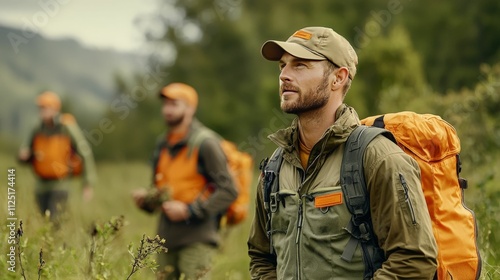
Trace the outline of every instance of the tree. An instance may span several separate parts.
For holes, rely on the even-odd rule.
[[[457,3],[424,4],[397,0],[365,2],[358,1],[336,2],[321,0],[310,2],[295,0],[285,2],[257,0],[249,2],[238,0],[217,0],[213,2],[163,0],[153,23],[145,32],[150,41],[159,51],[151,56],[151,62],[161,63],[161,71],[168,74],[160,80],[162,85],[178,81],[193,85],[201,95],[197,117],[225,137],[259,153],[258,158],[268,155],[272,148],[265,136],[279,126],[286,126],[288,117],[279,112],[278,83],[278,66],[263,59],[260,54],[260,48],[267,39],[286,40],[293,32],[305,26],[331,26],[353,44],[359,56],[358,73],[345,102],[356,108],[361,116],[413,108],[423,111],[431,111],[436,94],[445,95],[448,88],[455,89],[465,85],[473,86],[478,78],[477,70],[481,61],[498,57],[499,42],[496,35],[500,24],[495,21],[494,13],[500,9],[493,1],[485,0],[480,3],[465,3],[467,10],[460,13],[455,13],[459,8]],[[474,43],[476,38],[484,38],[489,45]],[[144,114],[142,122],[150,115]],[[138,105],[148,107],[147,102]],[[138,109],[138,114],[144,110]]]

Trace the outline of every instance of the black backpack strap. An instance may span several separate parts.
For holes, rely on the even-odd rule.
[[[277,201],[272,201],[271,195],[279,191],[279,173],[280,169],[283,159],[283,148],[278,147],[271,157],[267,162],[264,167],[263,188],[263,192],[264,204],[266,211],[275,212],[275,208]]]
[[[381,128],[385,128],[384,115],[382,115],[378,117],[374,120],[373,126],[376,127]]]
[[[279,197],[278,193],[279,189],[279,173],[283,159],[283,148],[278,147],[269,160],[266,159],[261,167],[263,170],[263,192],[264,206],[267,213],[267,218],[266,229],[268,237],[270,241],[270,253],[274,253],[273,252],[271,225],[271,214],[277,211],[279,201]]]
[[[155,146],[153,153],[151,157],[152,173],[152,178],[151,185],[154,186],[156,181],[156,178],[155,180],[159,160],[162,149],[166,148],[166,141],[165,139],[166,135],[164,132],[158,139]]]
[[[35,158],[33,149],[34,147],[35,136],[36,138],[40,132],[41,128],[41,125],[40,128],[36,128],[36,129],[30,132],[29,141],[30,157],[25,163],[33,163]]]
[[[460,156],[459,154],[456,155],[457,161],[457,168],[456,166],[458,181],[459,179],[459,184],[462,190],[464,190],[468,188],[468,181],[464,178],[460,177],[460,174],[462,169],[462,165],[461,161]]]
[[[344,260],[350,262],[358,245],[361,244],[365,266],[365,279],[371,279],[375,271],[380,268],[385,258],[383,251],[380,248],[373,230],[370,212],[370,207],[369,196],[366,185],[363,166],[363,158],[365,150],[369,143],[377,136],[381,134],[396,142],[392,134],[387,130],[374,127],[359,126],[351,133],[346,142],[341,168],[341,183],[344,199],[348,208],[352,215],[351,219],[347,227],[351,237],[341,257]]]

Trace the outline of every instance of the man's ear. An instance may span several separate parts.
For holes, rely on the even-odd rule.
[[[349,73],[348,69],[346,67],[342,67],[332,73],[334,76],[332,82],[332,90],[336,90],[339,88],[343,88],[348,79]]]
[[[190,106],[186,106],[186,110],[189,116],[190,114],[191,118],[192,116],[193,118],[196,113],[196,107]]]

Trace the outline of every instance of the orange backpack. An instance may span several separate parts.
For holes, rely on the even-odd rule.
[[[235,144],[227,140],[221,140],[221,146],[228,160],[229,169],[238,190],[238,198],[231,204],[226,213],[227,224],[232,225],[239,224],[248,216],[250,197],[250,188],[252,183],[253,169],[253,159],[248,153],[238,150]]]
[[[228,208],[224,216],[225,217],[224,222],[229,225],[235,225],[240,223],[246,219],[249,211],[250,193],[250,188],[252,183],[253,169],[253,160],[249,153],[238,150],[237,146],[232,142],[224,139],[213,131],[205,128],[203,128],[193,137],[188,144],[191,150],[195,147],[199,147],[204,140],[209,137],[219,139],[221,147],[227,159],[228,168],[238,191],[238,197]]]
[[[392,133],[396,140],[399,147],[418,162],[421,172],[421,182],[432,223],[434,235],[438,246],[438,262],[437,279],[446,279],[461,280],[478,279],[481,273],[481,260],[477,244],[477,227],[473,211],[466,207],[464,203],[464,191],[467,187],[467,181],[459,176],[461,169],[460,154],[460,141],[454,128],[439,116],[427,114],[418,114],[411,112],[401,112],[370,117],[361,121],[364,125],[384,128]]]
[[[40,132],[36,132],[33,137],[31,143],[31,147],[33,155],[32,163],[35,173],[43,179],[59,179],[67,177],[68,175],[77,176],[81,174],[83,168],[82,160],[72,145],[70,136],[64,133],[63,132],[63,126],[77,123],[71,114],[63,114],[60,118],[60,123],[56,129],[56,133],[48,135]]]

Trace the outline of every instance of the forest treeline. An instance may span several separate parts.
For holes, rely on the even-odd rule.
[[[116,77],[116,96],[109,107],[108,114],[88,132],[98,159],[147,159],[154,144],[155,138],[164,128],[159,112],[159,103],[155,95],[160,87],[170,82],[179,81],[193,85],[200,93],[199,119],[259,159],[271,152],[266,135],[277,128],[286,125],[290,117],[279,112],[278,83],[278,65],[263,59],[260,54],[260,46],[268,39],[285,39],[297,29],[306,26],[329,26],[347,38],[353,45],[359,57],[358,72],[345,102],[356,108],[361,117],[388,112],[407,110],[441,115],[456,127],[462,139],[466,156],[474,162],[483,161],[500,147],[498,112],[500,108],[498,88],[500,53],[500,21],[497,16],[500,11],[500,2],[491,0],[446,2],[397,0],[359,1],[291,1],[239,0],[185,1],[165,0],[160,3],[156,14],[146,15],[138,21],[155,52],[150,56],[149,71],[137,74],[134,80]]]

